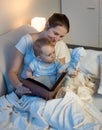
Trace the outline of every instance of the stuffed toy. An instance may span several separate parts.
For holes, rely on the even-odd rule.
[[[78,47],[74,49],[73,49],[71,54],[71,58],[70,62],[69,62],[65,64],[60,68],[60,72],[63,72],[64,70],[67,71],[68,75],[72,75],[73,75],[76,70],[77,72],[77,70],[79,66],[78,67],[81,57],[82,57],[86,55],[86,52],[84,48],[82,47]],[[68,78],[70,76],[66,77]]]

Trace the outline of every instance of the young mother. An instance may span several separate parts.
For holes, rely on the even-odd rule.
[[[21,75],[22,78],[22,75],[25,75],[26,70],[28,66],[28,65],[35,56],[33,50],[33,45],[34,41],[35,41],[39,38],[46,37],[44,38],[49,38],[53,41],[56,42],[56,54],[58,58],[59,58],[62,63],[65,63],[65,52],[66,46],[64,42],[57,42],[60,41],[69,31],[69,29],[70,27],[68,18],[63,14],[58,13],[54,13],[51,17],[50,16],[47,22],[46,21],[45,29],[41,32],[36,32],[31,34],[27,34],[21,38],[21,39],[17,44],[15,47],[15,53],[13,59],[8,75],[9,75],[9,79],[14,89],[16,89],[17,93],[20,95],[26,94],[27,93],[31,93],[31,91],[23,86],[21,81],[20,81],[18,77],[18,73],[20,69],[22,64],[24,64],[24,69]],[[61,46],[61,50],[60,48]],[[60,50],[60,54],[59,52]]]

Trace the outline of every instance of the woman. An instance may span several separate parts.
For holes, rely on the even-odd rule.
[[[46,23],[45,28],[42,32],[37,32],[30,34],[28,34],[22,37],[21,39],[15,47],[15,52],[13,60],[8,74],[9,75],[9,79],[11,83],[11,84],[18,94],[21,95],[28,93],[31,93],[31,91],[23,86],[21,81],[20,81],[18,77],[18,73],[20,69],[22,64],[24,64],[24,69],[23,73],[25,73],[29,63],[35,56],[33,50],[33,42],[40,38],[44,38],[42,37],[48,38],[53,42],[57,42],[61,40],[69,31],[70,25],[69,26],[69,21],[68,19],[64,14],[54,13],[48,20]],[[62,55],[62,56],[63,57],[59,56],[60,61],[63,63],[65,63],[65,56]],[[64,52],[64,50],[62,49],[60,51]],[[64,43],[62,47],[63,49]],[[60,44],[59,42],[58,44]],[[57,51],[56,53],[58,53]]]

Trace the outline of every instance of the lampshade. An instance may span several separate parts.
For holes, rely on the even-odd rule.
[[[43,17],[36,17],[32,18],[31,22],[31,26],[33,26],[36,30],[40,32],[41,31],[44,29],[46,23],[46,19]]]

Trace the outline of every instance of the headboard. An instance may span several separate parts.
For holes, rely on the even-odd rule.
[[[86,49],[90,49],[98,51],[102,51],[102,48],[89,46],[85,46],[81,45],[83,46],[79,45],[71,44],[67,43],[68,48],[83,47]]]

